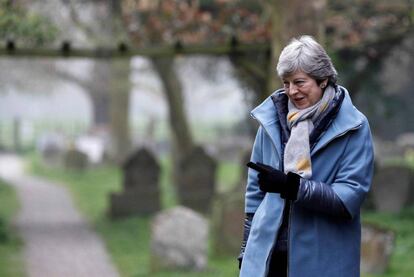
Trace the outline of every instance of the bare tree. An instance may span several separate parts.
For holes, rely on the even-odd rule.
[[[122,161],[127,154],[131,147],[129,125],[129,103],[130,83],[129,79],[130,63],[129,59],[119,59],[115,60],[107,59],[94,60],[94,66],[89,79],[85,79],[74,76],[60,68],[55,71],[56,75],[68,81],[74,82],[83,87],[88,94],[92,104],[93,114],[93,122],[91,128],[108,129],[110,133],[112,143],[111,156],[117,161]],[[93,46],[101,46],[109,45],[113,47],[117,44],[114,40],[122,38],[124,29],[121,24],[121,7],[119,1],[111,0],[65,1],[61,0],[61,5],[67,8],[69,12],[70,23],[87,38],[88,43]],[[80,15],[87,8],[93,10],[94,16],[89,21]]]

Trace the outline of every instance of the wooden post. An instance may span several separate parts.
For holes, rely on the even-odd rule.
[[[13,147],[15,152],[19,153],[21,150],[21,135],[20,131],[21,127],[21,122],[20,118],[16,117],[13,120]]]

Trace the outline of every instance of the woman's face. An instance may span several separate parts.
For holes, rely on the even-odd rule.
[[[299,109],[303,109],[311,106],[315,104],[322,98],[323,93],[322,86],[326,86],[326,81],[323,81],[319,86],[315,80],[307,74],[301,71],[297,71],[283,78],[282,79],[286,93],[293,104]]]

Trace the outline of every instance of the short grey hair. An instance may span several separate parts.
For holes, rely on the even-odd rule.
[[[277,66],[277,72],[279,77],[283,78],[299,70],[309,75],[319,83],[328,78],[328,83],[332,84],[336,84],[337,78],[337,72],[333,65],[331,60],[325,50],[313,37],[306,35],[297,38],[293,38],[287,46],[281,52]]]

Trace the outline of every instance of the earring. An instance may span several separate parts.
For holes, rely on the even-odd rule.
[[[325,84],[322,84],[321,87],[323,90],[325,88]]]

